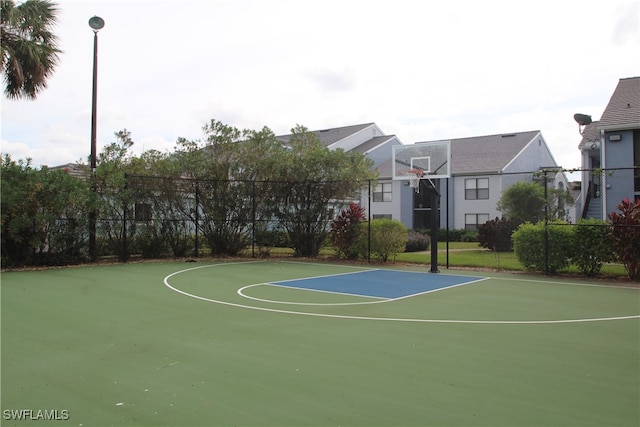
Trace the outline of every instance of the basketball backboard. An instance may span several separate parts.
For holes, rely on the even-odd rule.
[[[451,155],[450,141],[436,141],[406,145],[398,145],[393,147],[393,179],[400,180],[409,180],[416,177],[415,173],[411,173],[408,171],[418,169],[424,171],[424,178],[436,179],[450,177]]]

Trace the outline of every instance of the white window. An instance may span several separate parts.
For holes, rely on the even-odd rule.
[[[465,229],[474,230],[478,229],[478,226],[483,224],[489,221],[489,214],[477,214],[465,214]]]
[[[392,182],[387,182],[385,183],[379,183],[374,191],[373,196],[373,202],[392,202]]]
[[[471,178],[469,179],[465,179],[465,199],[468,200],[489,199],[489,178]]]

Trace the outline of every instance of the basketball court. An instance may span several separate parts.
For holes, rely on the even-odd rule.
[[[521,425],[635,425],[639,424],[640,289],[613,283],[510,274],[484,274],[462,271],[432,274],[426,268],[397,265],[382,268],[365,265],[275,260],[227,262],[153,262],[2,273],[2,410],[15,411],[25,408],[67,411],[73,425],[426,425],[506,426]],[[34,425],[32,420],[12,420],[13,425]]]

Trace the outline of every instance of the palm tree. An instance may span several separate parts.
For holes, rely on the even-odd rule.
[[[39,92],[46,87],[46,82],[53,72],[58,62],[58,54],[62,52],[57,48],[56,37],[51,30],[55,24],[58,10],[53,2],[47,0],[28,0],[16,6],[14,0],[0,0],[1,4],[0,69],[2,73],[5,87],[4,93],[8,98],[15,99],[22,98],[35,99]]]

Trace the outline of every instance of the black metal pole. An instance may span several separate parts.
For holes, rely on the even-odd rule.
[[[372,182],[369,178],[368,185],[368,213],[367,236],[367,262],[371,263],[371,225],[372,215],[371,211],[372,193]]]
[[[197,178],[195,184],[195,204],[194,219],[195,231],[194,242],[195,246],[194,251],[194,257],[198,259],[199,253],[199,240],[198,236],[199,232],[199,186]]]
[[[430,231],[431,245],[431,266],[430,273],[439,273],[438,264],[438,206],[439,194],[436,188],[434,187],[429,189],[430,193],[431,217]],[[423,179],[419,181],[422,183]]]
[[[90,156],[91,178],[91,189],[92,195],[89,216],[89,253],[91,261],[97,260],[96,243],[96,225],[97,215],[95,203],[96,203],[96,193],[97,189],[96,176],[96,172],[97,162],[96,158],[97,144],[96,140],[97,112],[97,70],[98,48],[98,40],[97,31],[94,31],[93,64],[93,79],[92,102],[91,133],[91,151]]]
[[[450,265],[449,264],[449,211],[450,207],[449,200],[449,189],[450,191],[449,182],[449,178],[446,178],[446,202],[445,200],[446,206],[446,269],[449,269]]]
[[[547,171],[545,169],[544,174],[544,216],[545,214],[544,222],[544,243],[545,275],[549,275],[549,246],[548,223],[548,193]]]
[[[252,240],[252,258],[255,258],[256,230],[256,182],[255,180],[251,182],[252,184]]]
[[[129,178],[126,172],[124,176],[125,181],[124,185],[125,195],[125,200],[123,204],[123,224],[122,228],[123,232],[122,239],[122,254],[123,252],[122,258],[125,263],[128,261],[128,252],[127,231],[127,227],[128,205],[128,180]]]

